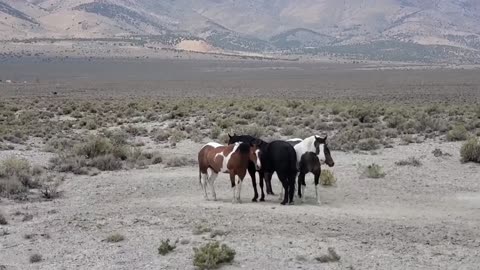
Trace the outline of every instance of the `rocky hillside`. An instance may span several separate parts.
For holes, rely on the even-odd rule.
[[[233,51],[268,52],[277,51],[302,54],[307,53],[331,55],[361,59],[400,60],[419,60],[432,61],[449,58],[467,62],[480,57],[480,1],[476,0],[306,0],[298,1],[284,0],[96,0],[0,0],[0,28],[2,40],[41,38],[131,38],[136,36],[155,40],[167,46],[174,46],[184,40],[198,40],[220,50]]]

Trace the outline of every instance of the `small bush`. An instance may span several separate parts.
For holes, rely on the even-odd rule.
[[[447,140],[450,141],[463,141],[467,139],[468,137],[468,132],[466,128],[462,125],[457,125],[451,130],[447,133]]]
[[[166,161],[166,167],[180,167],[191,166],[197,163],[193,160],[186,157],[172,157]]]
[[[162,242],[159,248],[158,249],[159,254],[164,256],[169,253],[175,250],[176,246],[170,244],[170,240],[168,238],[166,241],[162,241]]]
[[[114,171],[122,169],[122,162],[111,154],[108,155],[98,156],[93,159],[89,162],[89,165],[98,169],[102,171]]]
[[[408,159],[397,161],[395,164],[398,166],[411,166],[418,167],[422,166],[422,164],[420,160],[419,160],[415,157],[409,157]]]
[[[472,138],[463,144],[460,151],[460,154],[463,162],[473,162],[480,163],[480,140],[477,138]]]
[[[10,195],[19,194],[28,191],[28,188],[32,188],[37,187],[35,183],[32,179],[33,175],[30,163],[24,159],[20,159],[13,157],[7,159],[0,163],[0,195]]]
[[[76,154],[80,156],[84,156],[89,159],[108,154],[112,152],[113,146],[109,139],[103,137],[95,136],[97,137],[92,137],[88,139],[85,143],[78,145],[75,146],[75,150]]]
[[[324,186],[333,186],[336,182],[337,180],[333,173],[329,170],[323,170],[321,171],[320,180],[320,184]]]
[[[233,249],[224,244],[220,245],[219,241],[214,241],[216,242],[209,243],[199,248],[194,248],[194,260],[193,265],[197,267],[201,270],[208,269],[215,269],[219,267],[224,263],[229,263],[233,261],[236,253]]]
[[[383,178],[387,175],[383,172],[383,168],[381,166],[374,163],[370,165],[369,165],[365,168],[364,173],[368,178],[372,178],[376,179],[381,178]]]
[[[195,227],[192,233],[195,235],[200,235],[205,233],[213,231],[212,230],[212,229],[205,225],[200,224],[196,226]]]
[[[7,219],[6,218],[2,212],[0,212],[0,225],[7,225],[8,223]]]
[[[449,156],[451,156],[451,154],[444,152],[440,149],[436,148],[433,152],[432,150],[432,154],[436,157]]]
[[[316,258],[315,259],[321,263],[325,263],[336,262],[340,260],[341,258],[332,247],[329,247],[328,250],[328,254],[320,256]]]
[[[42,255],[38,254],[35,254],[31,255],[29,260],[31,264],[32,263],[37,263],[42,261],[43,260]]]
[[[210,134],[210,138],[216,140],[220,135],[222,131],[219,127],[215,127],[211,129]]]
[[[359,150],[366,151],[375,150],[379,148],[379,144],[380,144],[379,140],[378,140],[374,138],[370,138],[366,139],[363,139],[359,140],[358,145],[357,145]]]
[[[115,243],[123,241],[125,238],[124,236],[118,233],[115,233],[111,235],[106,238],[106,241],[110,243]]]

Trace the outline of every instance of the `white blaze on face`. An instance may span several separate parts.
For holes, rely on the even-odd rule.
[[[260,154],[260,150],[257,149],[255,152],[256,154],[257,162],[258,163],[256,164],[259,170],[261,167]]]
[[[324,152],[324,144],[320,144],[319,147],[319,153],[318,157],[321,163],[325,163],[326,162],[326,158]]]

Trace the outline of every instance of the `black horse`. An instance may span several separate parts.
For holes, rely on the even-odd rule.
[[[271,179],[274,173],[276,172],[279,179],[280,180],[285,191],[282,203],[284,205],[288,203],[293,204],[293,200],[295,185],[295,181],[297,173],[297,159],[295,149],[288,142],[282,141],[275,141],[267,143],[250,136],[230,136],[229,144],[235,142],[253,139],[256,145],[260,146],[261,154],[260,158],[262,165],[260,172],[260,185],[262,194],[261,201],[264,201],[263,182],[263,178],[265,178],[265,182],[269,191],[273,194],[271,187]],[[258,197],[258,193],[256,189],[256,182],[254,176],[253,176],[252,181],[255,193],[254,202]],[[256,174],[253,170],[253,175]]]
[[[239,136],[234,134],[233,136],[229,136],[229,140],[228,144],[232,144],[238,142],[242,142],[250,144],[254,143],[259,147],[261,152],[265,150],[268,143],[260,139],[247,135],[243,135]],[[258,193],[256,181],[256,167],[253,162],[249,162],[248,171],[251,177],[254,190],[254,197],[251,201],[256,202],[258,198]],[[262,194],[261,195],[260,201],[265,201],[265,195],[263,191],[264,181],[264,172],[262,167],[259,171],[260,186]],[[267,194],[274,195],[271,185],[271,182],[267,182],[266,185]]]

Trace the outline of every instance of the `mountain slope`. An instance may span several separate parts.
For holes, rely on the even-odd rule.
[[[257,52],[276,51],[300,53],[324,53],[351,57],[356,56],[371,58],[371,53],[358,54],[368,48],[372,50],[398,50],[399,55],[408,54],[410,59],[420,53],[426,58],[431,59],[429,48],[440,58],[444,56],[452,57],[452,53],[464,58],[468,55],[475,57],[480,49],[480,1],[476,0],[306,0],[299,1],[289,0],[18,0],[10,1],[0,0],[0,28],[3,39],[40,37],[45,38],[83,38],[130,37],[139,36],[160,42],[166,46],[174,46],[185,39],[205,42],[216,48],[231,51],[253,51]],[[410,49],[418,50],[409,54]]]

